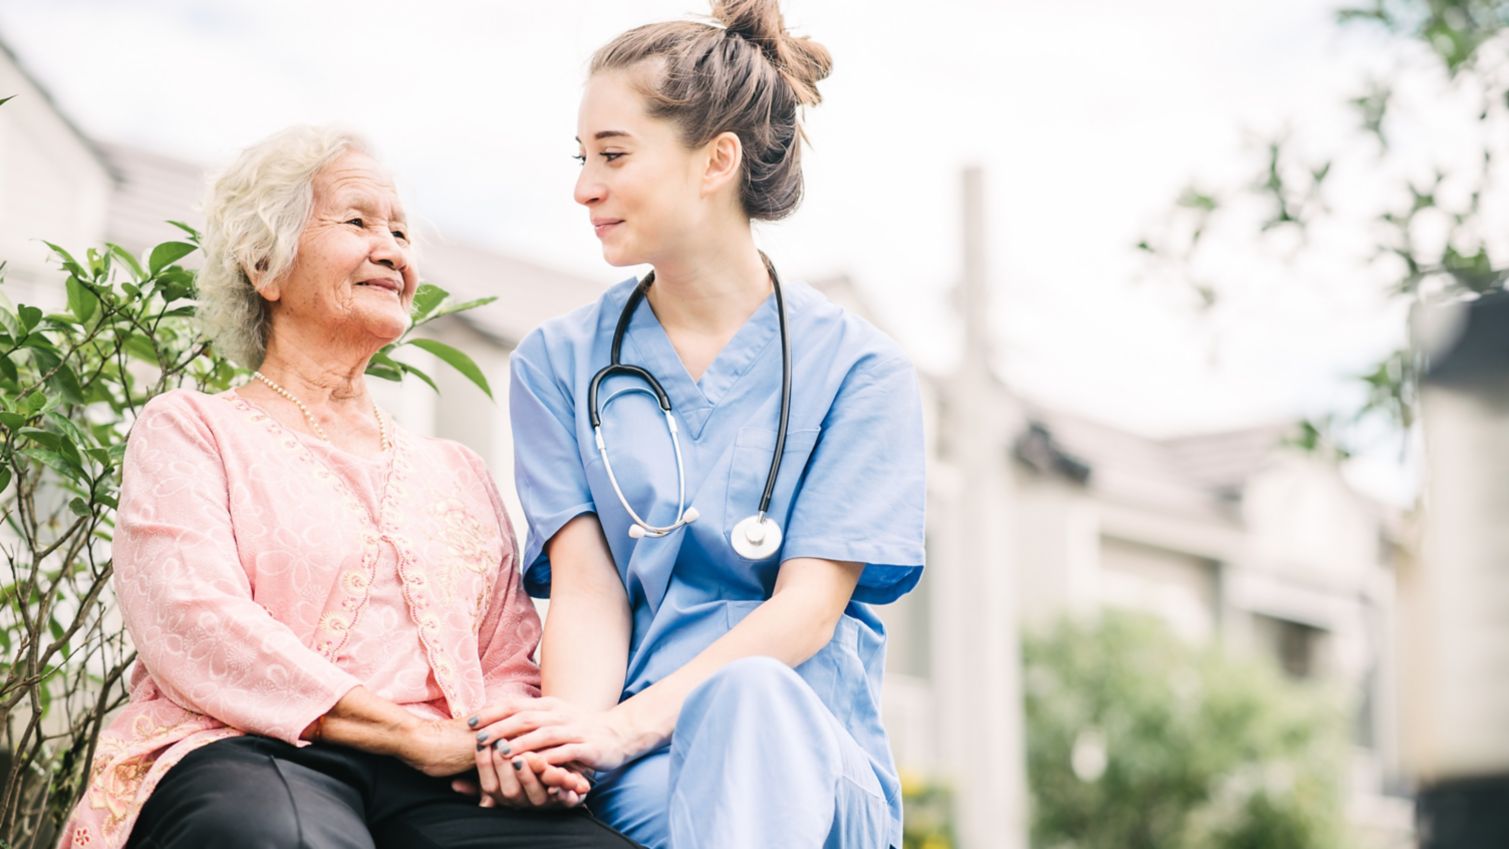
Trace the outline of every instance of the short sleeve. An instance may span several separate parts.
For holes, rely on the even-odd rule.
[[[865,564],[853,600],[868,603],[891,603],[917,585],[924,563],[925,452],[920,395],[914,368],[901,358],[855,367],[835,397],[793,503],[782,556],[786,559],[808,557]]]
[[[572,518],[596,510],[589,488],[576,436],[575,419],[569,394],[551,371],[543,338],[538,331],[526,338],[511,357],[510,414],[515,450],[515,480],[528,525],[522,563],[525,590],[534,597],[549,597],[550,565],[544,549],[549,540]]]

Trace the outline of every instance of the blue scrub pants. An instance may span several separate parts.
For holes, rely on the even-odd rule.
[[[732,662],[692,692],[683,706],[668,750],[657,751],[604,775],[587,800],[589,808],[600,818],[650,849],[819,849],[885,849],[891,815],[868,756],[801,677],[780,661],[758,656]]]

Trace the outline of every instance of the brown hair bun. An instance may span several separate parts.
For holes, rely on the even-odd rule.
[[[712,6],[712,18],[724,26],[729,33],[746,39],[757,45],[787,81],[797,91],[799,102],[806,107],[822,102],[816,84],[829,76],[833,67],[831,55],[824,46],[808,37],[793,37],[787,30],[777,0],[717,0]]]
[[[777,0],[713,0],[713,24],[676,20],[646,25],[625,32],[597,51],[591,63],[591,73],[620,69],[634,73],[651,115],[676,122],[687,145],[701,146],[725,131],[737,134],[743,149],[740,201],[744,212],[754,219],[777,220],[790,214],[799,205],[804,187],[800,164],[802,133],[799,109],[821,102],[816,84],[829,75],[833,60],[825,47],[809,38],[792,36],[786,31]]]

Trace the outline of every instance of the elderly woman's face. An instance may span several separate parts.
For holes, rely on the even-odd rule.
[[[371,157],[355,152],[346,154],[319,172],[313,182],[313,211],[301,235],[295,260],[287,275],[265,294],[273,301],[272,321],[310,322],[341,336],[369,337],[384,344],[399,337],[408,327],[410,306],[418,279],[411,263],[407,223],[393,183]]]

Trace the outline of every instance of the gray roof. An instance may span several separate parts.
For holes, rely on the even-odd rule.
[[[1078,415],[1028,403],[1024,404],[1029,429],[1017,443],[1017,456],[1039,472],[1050,472],[1081,482],[1111,497],[1139,502],[1151,502],[1200,510],[1228,510],[1237,502],[1246,484],[1270,462],[1293,423],[1279,422],[1252,427],[1163,438],[1148,437]],[[1085,473],[1079,477],[1074,472],[1081,466]]]

